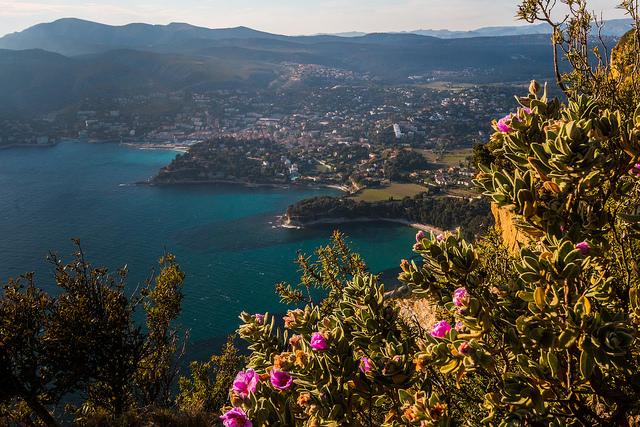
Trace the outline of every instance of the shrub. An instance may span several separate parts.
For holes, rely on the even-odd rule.
[[[171,388],[176,371],[178,334],[172,325],[180,311],[184,275],[171,255],[160,258],[160,272],[145,285],[141,293],[128,298],[125,291],[127,271],[123,269],[112,275],[104,268],[94,268],[86,260],[78,242],[73,262],[64,263],[55,255],[50,256],[59,293],[54,298],[35,286],[34,275],[29,274],[20,279],[8,281],[0,300],[0,418],[0,423],[11,422],[32,425],[35,421],[53,427],[65,416],[53,414],[71,396],[80,406],[67,405],[66,409],[76,422],[85,423],[100,419],[108,420],[107,424],[113,424],[148,407],[162,408],[172,405]],[[144,305],[147,318],[147,330],[143,331],[134,319],[135,310],[140,304]]]

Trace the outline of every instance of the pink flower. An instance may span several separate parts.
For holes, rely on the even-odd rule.
[[[527,107],[523,107],[521,110],[527,114],[531,115],[533,113],[532,109],[531,109]]]
[[[425,238],[425,234],[424,231],[420,230],[421,231],[418,231],[415,237],[417,243],[418,243],[423,239]]]
[[[362,357],[360,365],[360,371],[366,374],[369,373],[372,369],[372,365],[370,360],[366,357]]]
[[[443,241],[445,237],[444,236],[443,234],[439,234],[436,236],[436,240],[439,241]]]
[[[420,251],[424,249],[423,245],[421,243],[417,243],[413,245],[413,251]]]
[[[467,305],[469,296],[466,290],[466,288],[462,287],[457,289],[456,289],[453,294],[453,302],[455,306],[460,307],[465,306]]]
[[[455,330],[459,332],[461,332],[465,327],[463,323],[459,321],[455,323]]]
[[[468,355],[471,349],[470,345],[466,342],[463,342],[458,348],[458,352],[463,355]]]
[[[585,255],[590,251],[590,247],[588,242],[584,241],[582,242],[580,242],[575,245],[575,248],[580,250],[581,251],[583,255]]]
[[[500,132],[505,133],[509,133],[512,129],[509,124],[511,121],[511,115],[507,115],[498,121],[496,126]]]
[[[234,380],[232,389],[234,393],[244,399],[251,393],[255,393],[256,387],[259,380],[259,375],[252,369],[248,369],[245,371],[239,371]]]
[[[314,332],[316,333],[313,333],[310,341],[310,345],[313,350],[322,351],[322,350],[326,350],[328,348],[328,344],[326,339],[322,333],[318,332]]]
[[[225,427],[252,427],[253,425],[249,419],[247,415],[242,408],[236,408],[233,408],[221,416],[220,419]]]
[[[446,336],[447,333],[451,330],[451,326],[448,322],[443,320],[439,322],[434,325],[431,331],[431,336],[438,338],[442,338]]]
[[[272,385],[276,388],[280,390],[284,390],[288,389],[292,385],[293,379],[289,373],[283,371],[279,371],[274,369],[270,373],[270,381]]]
[[[261,324],[265,323],[264,322],[264,318],[265,318],[264,314],[255,314],[254,316],[256,323]]]
[[[640,177],[640,163],[636,163],[631,170],[632,174],[636,175],[636,176]]]

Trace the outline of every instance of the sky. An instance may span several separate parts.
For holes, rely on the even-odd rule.
[[[66,17],[74,17],[114,25],[121,25],[133,22],[164,24],[172,22],[183,22],[211,28],[243,26],[275,33],[292,35],[359,31],[366,32],[407,31],[419,29],[438,29],[467,30],[487,26],[519,24],[514,18],[518,0],[95,0],[91,1],[73,0],[0,0],[0,35],[22,30],[38,23],[47,22]],[[615,9],[616,0],[590,0],[590,8],[603,12],[606,19],[623,17],[621,11]]]

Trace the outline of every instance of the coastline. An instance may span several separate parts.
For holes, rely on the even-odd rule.
[[[184,180],[176,182],[171,182],[167,183],[163,182],[158,183],[151,180],[136,182],[135,185],[145,185],[162,187],[188,185],[213,185],[218,184],[243,186],[249,188],[273,188],[288,189],[294,187],[315,189],[326,188],[335,189],[347,194],[351,194],[346,187],[333,184],[309,183],[298,182],[280,183],[259,183],[235,180],[215,179],[211,180]]]
[[[173,151],[179,153],[186,153],[189,147],[185,145],[178,145],[159,143],[144,143],[122,142],[118,142],[120,145],[140,150],[150,150],[169,151]]]
[[[19,143],[7,145],[0,146],[0,149],[21,148],[48,148],[56,146],[59,142],[51,142],[53,143],[41,144]]]
[[[290,219],[285,219],[282,216],[281,223],[281,228],[300,229],[309,226],[350,223],[367,222],[390,222],[399,224],[409,226],[415,229],[436,234],[444,233],[444,230],[431,225],[418,223],[403,219],[393,218],[383,218],[367,217],[347,218],[341,217],[320,219],[307,222],[303,224],[298,224],[292,223]]]

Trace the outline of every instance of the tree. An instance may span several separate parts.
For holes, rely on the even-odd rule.
[[[86,261],[80,245],[76,242],[78,249],[72,262],[65,264],[54,253],[48,258],[54,267],[54,276],[59,292],[54,298],[37,288],[32,273],[7,284],[0,300],[0,374],[0,404],[4,405],[7,419],[30,420],[34,417],[50,427],[58,424],[55,414],[64,398],[72,393],[83,401],[78,409],[68,405],[68,409],[80,423],[96,415],[117,419],[127,411],[151,405],[167,404],[168,392],[175,374],[175,355],[176,331],[170,326],[180,312],[181,290],[184,277],[171,254],[161,258],[161,270],[154,280],[148,282],[143,292],[130,298],[126,294],[126,269],[119,270],[114,277],[104,268],[94,268]],[[135,310],[142,302],[147,312],[147,333],[134,321]]]
[[[640,98],[640,39],[638,30],[640,26],[640,15],[637,0],[621,0],[619,6],[632,20],[632,28],[620,41],[617,47],[611,50],[607,40],[602,35],[604,23],[595,13],[590,11],[587,0],[565,0],[559,3],[565,8],[559,9],[558,2],[551,0],[522,0],[518,9],[518,18],[531,23],[539,22],[549,24],[552,29],[552,41],[555,73],[557,84],[569,98],[585,95],[607,107],[620,110],[622,114],[632,115]],[[568,71],[564,71],[563,64],[569,64]]]

